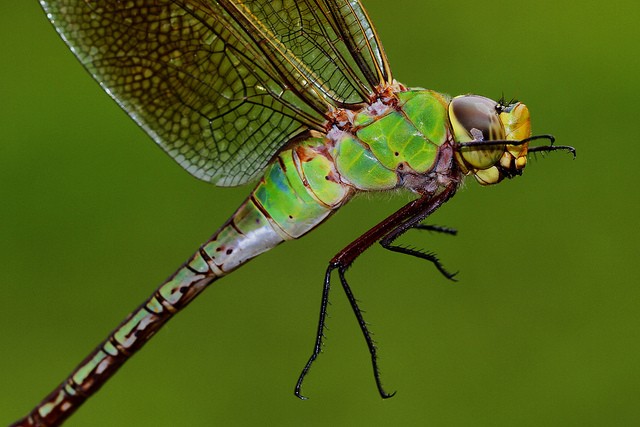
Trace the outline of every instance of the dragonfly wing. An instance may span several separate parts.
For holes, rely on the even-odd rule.
[[[264,51],[273,62],[275,68],[285,73],[284,77],[294,90],[321,112],[326,112],[326,104],[355,108],[367,102],[374,86],[391,81],[389,68],[381,45],[366,12],[359,1],[314,0],[283,1],[256,0],[220,2],[232,7],[234,16],[254,39],[259,40]]]
[[[221,1],[201,0],[42,0],[42,4],[50,20],[81,62],[98,82],[141,127],[182,167],[197,178],[222,186],[240,185],[254,179],[286,142],[309,129],[322,131],[326,113],[334,106],[356,108],[367,102],[375,85],[392,80],[384,53],[366,13],[358,1],[302,0]]]

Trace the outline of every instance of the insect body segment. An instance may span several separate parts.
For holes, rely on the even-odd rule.
[[[281,152],[267,169],[265,175],[253,192],[252,200],[271,222],[275,230],[286,240],[298,238],[319,224],[350,198],[353,189],[336,179],[337,175],[334,164],[324,155],[324,137],[311,137],[289,149]]]
[[[440,94],[426,90],[405,90],[394,94],[394,102],[384,108],[375,105],[356,114],[346,131],[333,130],[329,132],[329,151],[335,159],[337,169],[343,178],[360,191],[374,191],[394,189],[402,186],[423,192],[405,184],[416,180],[404,180],[408,175],[425,176],[434,168],[439,152],[439,148],[446,140],[450,132],[446,116],[447,99]]]

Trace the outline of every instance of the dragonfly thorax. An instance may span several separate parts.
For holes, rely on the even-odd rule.
[[[326,137],[327,151],[334,161],[342,182],[360,191],[371,191],[388,190],[403,187],[420,194],[433,193],[453,180],[460,180],[459,170],[454,168],[451,130],[447,115],[448,99],[433,91],[421,89],[407,89],[395,92],[391,96],[379,97],[371,104],[359,111],[336,112],[333,124]]]

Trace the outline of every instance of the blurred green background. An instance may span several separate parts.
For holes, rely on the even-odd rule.
[[[430,222],[460,229],[458,238],[410,231],[401,242],[435,251],[450,270],[460,270],[458,284],[447,281],[428,263],[374,247],[359,259],[347,275],[379,343],[383,382],[397,396],[383,402],[374,385],[366,346],[337,280],[334,284],[325,349],[305,382],[306,403],[293,397],[294,384],[312,349],[324,271],[331,256],[407,201],[407,195],[359,197],[312,234],[267,253],[213,286],[159,334],[69,420],[67,426],[348,425],[637,425],[640,419],[638,232],[638,179],[634,172],[640,149],[640,61],[639,2],[563,1],[528,2],[492,1],[365,0],[398,81],[451,94],[476,93],[494,98],[518,96],[531,110],[534,133],[554,133],[559,143],[577,147],[578,159],[558,152],[531,162],[522,177],[485,189],[471,181]],[[24,415],[57,385],[112,329],[226,220],[252,188],[220,189],[192,178],[151,142],[95,84],[57,36],[34,0],[0,4],[0,36],[3,42],[0,64],[0,290],[0,426]]]

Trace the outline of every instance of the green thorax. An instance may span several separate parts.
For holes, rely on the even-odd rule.
[[[410,90],[395,93],[397,104],[385,105],[379,102],[353,115],[348,126],[343,130],[336,128],[328,134],[329,144],[329,152],[335,160],[336,168],[343,179],[359,190],[368,191],[393,189],[401,185],[401,176],[407,174],[423,175],[431,170],[437,161],[439,148],[447,139],[450,132],[447,111],[448,100],[438,93],[427,90]]]

